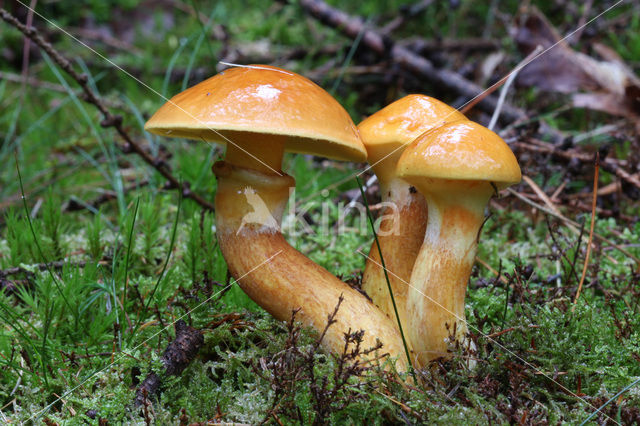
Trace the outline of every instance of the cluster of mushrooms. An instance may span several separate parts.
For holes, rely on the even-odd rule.
[[[231,273],[245,293],[278,320],[288,320],[294,310],[300,310],[296,317],[306,325],[322,331],[342,294],[343,300],[333,324],[322,341],[327,350],[339,352],[344,348],[344,333],[365,330],[363,347],[372,347],[382,341],[382,350],[396,360],[396,369],[406,372],[408,365],[398,320],[404,331],[413,367],[423,367],[435,358],[451,356],[451,345],[468,343],[464,299],[487,203],[498,190],[520,181],[521,173],[515,156],[499,136],[436,99],[421,95],[408,95],[373,114],[356,127],[343,107],[323,89],[298,74],[272,66],[252,65],[228,69],[178,94],[160,108],[145,125],[146,130],[160,135],[226,143],[226,159],[213,165],[218,185],[215,202],[217,238]],[[383,201],[395,203],[394,215],[380,224],[384,229],[393,228],[393,232],[380,232],[379,245],[387,271],[386,275],[374,240],[361,284],[369,299],[290,246],[280,232],[282,215],[295,179],[281,171],[284,150],[336,159],[370,163],[377,176]],[[266,209],[259,213],[248,199],[248,192],[262,200]],[[393,292],[398,313],[396,318],[385,275]],[[255,218],[249,224],[246,214]]]

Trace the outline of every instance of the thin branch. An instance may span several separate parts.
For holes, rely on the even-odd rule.
[[[193,361],[197,355],[201,346],[204,344],[204,337],[201,331],[189,326],[182,320],[178,320],[174,325],[176,334],[175,338],[167,347],[162,356],[161,360],[165,369],[164,376],[175,376],[180,375],[185,368]],[[137,390],[134,400],[134,404],[136,407],[147,404],[149,397],[153,397],[159,393],[162,382],[162,377],[158,376],[155,372],[151,372],[145,379]]]
[[[496,50],[500,47],[499,43],[494,40],[479,38],[442,39],[437,39],[433,40],[416,37],[409,38],[400,40],[396,42],[402,45],[417,54],[423,55],[436,52],[447,51],[467,52],[472,51],[476,52],[482,50]]]
[[[598,189],[599,167],[599,153],[596,153],[593,192],[592,207],[590,228],[589,237],[589,241],[587,248],[583,269],[576,295],[573,303],[572,312],[575,310],[575,305],[579,298],[586,275],[590,257],[593,238],[596,215],[597,193]]]
[[[581,226],[576,222],[541,205],[529,199],[511,188],[507,188],[506,191],[522,201],[547,214],[555,217],[567,224],[573,225],[577,233],[581,232],[576,229]],[[609,239],[594,232],[594,238],[600,240],[624,254],[636,262],[640,270],[640,258],[634,255],[620,245],[615,243]]]
[[[395,43],[391,38],[382,35],[374,29],[366,28],[364,22],[328,5],[322,0],[300,0],[301,7],[324,24],[337,29],[345,35],[353,39],[362,34],[361,44],[382,56],[387,56],[394,62],[415,75],[432,81],[471,99],[484,92],[484,89],[473,83],[454,71],[436,68],[429,60],[414,53],[405,47]],[[526,117],[525,112],[509,104],[505,104],[502,109],[502,117],[505,122],[511,122]],[[485,96],[479,104],[486,112],[493,113],[497,106],[497,99],[492,96]]]
[[[510,87],[514,81],[522,67],[530,62],[538,53],[542,51],[542,47],[538,45],[534,50],[521,61],[511,73],[509,73],[506,79],[506,82],[500,93],[497,106],[494,112],[490,121],[489,125],[487,126],[489,130],[493,130],[499,118],[501,111],[504,106],[505,99]]]
[[[185,181],[181,184],[179,180],[173,175],[165,162],[153,157],[126,132],[122,124],[122,116],[112,114],[107,107],[89,86],[89,79],[87,75],[76,72],[68,59],[54,49],[52,45],[43,38],[34,27],[27,27],[5,9],[0,8],[0,18],[20,31],[51,57],[57,65],[61,68],[74,80],[79,84],[83,92],[82,99],[93,105],[99,110],[103,117],[100,125],[104,128],[113,127],[125,142],[124,144],[117,144],[118,148],[125,154],[133,152],[139,156],[149,165],[159,172],[168,182],[169,188],[180,188],[184,197],[192,199],[201,206],[209,210],[214,210],[214,205],[199,195],[191,191],[189,183]]]
[[[587,153],[582,153],[576,150],[563,150],[551,144],[540,141],[531,140],[536,143],[516,142],[510,145],[530,151],[550,154],[556,157],[569,161],[575,159],[582,162],[591,163],[593,157]],[[640,190],[640,177],[637,173],[633,174],[624,169],[622,165],[627,163],[624,161],[608,158],[606,158],[600,161],[600,167],[607,172],[614,174],[622,180]]]

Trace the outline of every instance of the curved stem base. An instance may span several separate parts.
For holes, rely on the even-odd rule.
[[[406,369],[403,345],[395,323],[363,296],[289,245],[280,232],[280,225],[289,190],[296,182],[289,176],[273,176],[221,162],[214,164],[214,171],[218,179],[218,189],[216,199],[216,216],[218,241],[231,273],[248,296],[279,320],[289,320],[294,310],[300,310],[296,317],[305,324],[321,332],[327,324],[328,315],[333,312],[341,294],[344,298],[336,317],[336,322],[328,330],[322,344],[331,351],[341,353],[344,349],[344,333],[365,330],[364,339],[361,346],[364,350],[375,346],[379,339],[384,345],[380,353],[387,353],[398,358],[397,366],[401,371]]]

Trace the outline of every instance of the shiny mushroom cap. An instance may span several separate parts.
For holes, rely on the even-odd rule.
[[[361,138],[367,150],[370,164],[380,163],[379,168],[381,173],[389,172],[395,174],[395,163],[401,154],[404,147],[414,140],[423,133],[433,128],[451,122],[466,120],[466,117],[455,109],[436,99],[425,95],[413,94],[404,97],[390,104],[362,121],[358,126]]]
[[[397,172],[400,177],[410,182],[419,182],[426,178],[432,182],[437,180],[454,181],[484,181],[494,183],[499,190],[521,181],[521,170],[513,153],[506,143],[494,132],[472,121],[461,121],[447,124],[424,133],[408,146],[399,160],[397,166]]]
[[[246,139],[253,134],[256,145],[272,138],[260,139],[260,135],[281,136],[285,137],[285,150],[294,152],[317,155],[340,160],[361,161],[366,160],[366,150],[361,142],[356,128],[349,115],[339,103],[323,89],[308,79],[290,71],[267,65],[250,65],[226,70],[176,95],[159,109],[145,125],[145,129],[155,134],[224,143],[229,139],[233,141],[236,136]]]

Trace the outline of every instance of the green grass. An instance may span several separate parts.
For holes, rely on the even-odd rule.
[[[123,155],[113,143],[119,139],[113,130],[100,128],[98,111],[78,98],[77,86],[46,57],[32,56],[28,75],[62,86],[62,92],[0,80],[0,272],[21,266],[23,272],[0,278],[0,422],[52,421],[67,424],[95,423],[105,417],[111,424],[145,421],[132,406],[136,380],[162,368],[159,358],[173,335],[172,323],[181,317],[204,332],[205,343],[197,358],[180,376],[165,379],[161,400],[153,405],[153,416],[159,425],[212,420],[257,423],[261,421],[292,423],[317,421],[312,384],[299,380],[283,398],[276,418],[268,414],[276,396],[272,378],[280,372],[274,366],[288,344],[290,331],[248,298],[229,276],[215,237],[215,216],[163,186],[162,176],[133,155]],[[586,241],[577,248],[577,236],[561,223],[531,213],[530,208],[512,209],[507,199],[484,226],[478,257],[503,274],[506,284],[478,263],[470,281],[466,310],[471,332],[478,341],[478,368],[467,371],[460,357],[422,374],[423,384],[406,387],[377,370],[339,390],[338,404],[326,420],[333,423],[460,423],[475,424],[520,422],[578,423],[640,376],[640,275],[629,256],[603,244],[592,252],[585,287],[574,311],[571,307],[584,259]],[[138,15],[131,17],[132,45],[140,54],[91,42],[98,50],[167,97],[194,83],[197,72],[212,75],[224,42],[201,36],[209,28],[184,11],[153,9],[144,25]],[[341,196],[357,187],[352,175],[361,165],[321,161],[304,156],[287,155],[284,169],[296,178],[297,213],[305,210],[315,234],[288,229],[289,243],[332,272],[346,279],[360,277],[365,259],[356,252],[371,247],[372,233],[337,233]],[[276,4],[253,0],[242,6],[229,2],[195,2],[200,12],[228,30],[233,47],[268,39],[274,64],[309,73],[335,56],[321,53],[318,36],[325,45],[338,44],[336,70],[347,64],[353,45],[334,31],[306,17],[295,3]],[[190,182],[192,190],[213,201],[217,185],[210,167],[222,151],[207,144],[152,136],[142,131],[143,123],[165,101],[65,36],[53,37],[58,48],[90,76],[90,83],[124,120],[127,130],[155,155],[172,152],[167,160],[176,176]],[[398,36],[481,37],[488,4],[463,1],[456,10],[439,1],[399,31]],[[359,90],[376,79],[347,73],[319,82],[342,102],[356,122],[382,105],[362,99]],[[576,135],[596,128],[608,116],[572,111],[551,113],[561,107],[560,99],[545,106],[550,126]],[[598,218],[594,230],[640,257],[640,224]],[[330,2],[382,26],[398,12],[402,2],[371,1],[362,6]],[[605,408],[604,413],[623,424],[640,402],[640,385],[634,386]],[[636,31],[628,30],[603,40],[629,61],[635,61]],[[41,13],[64,26],[79,27],[80,12],[62,13],[62,1],[44,5]],[[135,1],[90,2],[97,23],[109,23],[109,11],[118,6],[131,15]],[[317,378],[334,377],[336,359],[317,351],[309,359]],[[72,212],[63,210],[71,199],[86,203],[107,192],[114,198],[98,208]],[[21,53],[22,36],[3,22],[0,44]],[[563,171],[533,176],[543,190],[550,192],[565,179]],[[516,63],[518,55],[500,18],[492,31]],[[536,102],[536,90],[521,90],[514,102],[526,108]],[[303,353],[316,339],[311,330],[302,330],[297,344]],[[302,46],[308,49],[300,60],[282,60],[288,50]],[[423,90],[453,103],[455,95],[426,85]],[[588,180],[573,179],[566,188],[575,193],[592,185]],[[328,223],[320,223],[324,200],[333,200]],[[619,206],[625,214],[638,217],[639,207],[631,203]],[[632,140],[614,146],[620,156],[633,150]],[[515,14],[519,2],[500,4],[503,14]],[[353,212],[344,218],[346,226],[360,226],[359,217]],[[19,74],[19,66],[3,61],[0,71]],[[590,215],[570,215],[589,229]],[[41,269],[38,264],[63,260],[65,265]],[[146,183],[137,190],[123,190],[134,183]],[[232,320],[215,325],[228,314],[238,315]],[[26,202],[22,204],[18,165]],[[567,25],[561,18],[553,18],[554,25]],[[94,421],[86,415],[91,409],[97,411]],[[613,178],[603,173],[602,184]],[[635,16],[630,27],[639,27]]]

